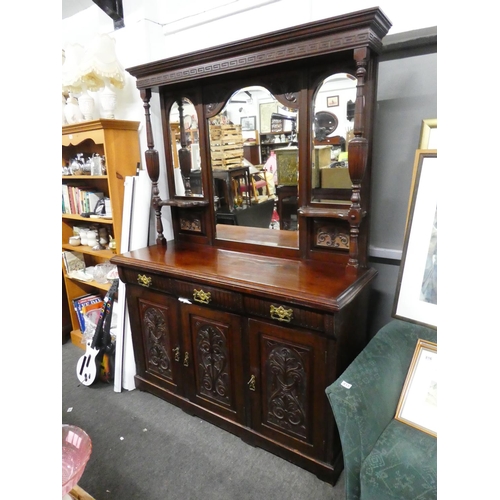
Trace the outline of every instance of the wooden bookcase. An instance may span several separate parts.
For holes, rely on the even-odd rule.
[[[138,132],[139,122],[108,119],[100,119],[62,126],[62,166],[66,165],[81,152],[87,157],[95,153],[105,157],[106,175],[62,175],[62,184],[83,187],[90,187],[102,192],[109,198],[113,217],[109,219],[101,218],[93,219],[85,218],[75,214],[62,214],[62,249],[84,253],[86,267],[92,266],[109,260],[115,253],[110,249],[95,251],[89,246],[71,246],[68,239],[73,235],[73,226],[87,226],[95,224],[106,228],[116,241],[116,248],[120,249],[121,241],[124,189],[125,178],[136,174],[137,166],[140,159],[140,150]],[[71,320],[71,342],[85,350],[85,345],[81,343],[82,334],[72,300],[77,297],[89,293],[98,293],[103,296],[109,288],[110,284],[101,284],[95,281],[87,282],[67,277],[63,263],[63,273]]]

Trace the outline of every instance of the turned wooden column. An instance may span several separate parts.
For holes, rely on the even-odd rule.
[[[156,227],[157,235],[156,240],[157,244],[166,245],[166,240],[163,233],[163,226],[161,218],[161,211],[163,204],[159,194],[158,182],[160,169],[159,164],[159,158],[158,151],[154,147],[154,143],[150,115],[150,109],[151,89],[142,89],[140,92],[145,112],[146,125],[147,143],[148,149],[145,153],[145,157],[148,174],[152,182],[152,205],[155,211],[156,219]]]
[[[369,54],[369,49],[365,47],[359,49],[355,49],[354,55],[357,65],[356,77],[357,81],[353,132],[354,136],[348,144],[348,161],[349,173],[352,184],[351,206],[349,211],[348,218],[350,226],[350,236],[349,259],[347,265],[347,271],[357,271],[359,264],[359,229],[364,215],[361,206],[361,191],[362,181],[367,167],[368,149],[368,139],[364,136],[365,108],[365,87],[366,70]]]

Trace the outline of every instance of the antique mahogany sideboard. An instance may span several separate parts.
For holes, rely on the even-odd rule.
[[[144,102],[148,146],[145,163],[154,186],[152,204],[156,214],[157,244],[112,257],[125,284],[137,371],[136,386],[239,436],[252,445],[262,447],[334,484],[343,468],[342,450],[334,420],[324,392],[367,344],[367,310],[371,283],[377,272],[367,267],[372,128],[376,93],[377,55],[391,24],[378,7],[302,25],[221,46],[131,68]],[[281,108],[297,117],[298,185],[297,232],[216,224],[211,149],[209,128],[223,122],[220,112],[242,86],[253,93],[257,85],[271,90]],[[326,201],[313,198],[313,122],[317,90],[330,74],[350,74],[355,83],[354,137],[348,145],[352,189],[346,198]],[[159,92],[166,164],[170,198],[161,199],[159,186],[160,171],[159,152],[155,149],[150,117],[151,92]],[[202,186],[201,194],[190,191],[190,147],[186,140],[184,109],[191,105],[197,119]],[[171,210],[174,238],[167,242],[163,233],[162,209]],[[169,120],[180,124],[180,147],[174,148]],[[174,167],[182,170],[183,189],[175,188]],[[172,112],[179,107],[178,121]]]

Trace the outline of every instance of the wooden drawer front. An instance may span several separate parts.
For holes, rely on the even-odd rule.
[[[172,280],[174,292],[177,296],[187,299],[194,304],[206,305],[234,312],[242,312],[243,308],[242,297],[240,293],[231,292],[208,286],[176,280]]]
[[[325,315],[306,309],[278,302],[269,301],[251,297],[244,297],[244,304],[247,314],[263,317],[283,326],[291,325],[319,331],[325,331]]]
[[[148,289],[172,293],[172,279],[147,272],[149,271],[139,272],[134,270],[122,268],[122,272],[120,275],[125,283],[136,285],[139,285]]]

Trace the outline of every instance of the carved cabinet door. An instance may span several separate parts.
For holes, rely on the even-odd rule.
[[[156,383],[161,382],[161,386],[174,394],[182,394],[181,352],[182,352],[181,338],[179,334],[178,313],[178,300],[173,297],[153,292],[141,287],[128,285],[127,296],[134,349],[135,353],[137,376]]]
[[[182,363],[185,369],[185,375],[190,381],[186,384],[187,397],[194,403],[226,418],[240,423],[244,422],[244,406],[243,379],[242,374],[243,366],[241,331],[241,316],[196,305],[182,304],[181,311],[182,329],[186,348],[183,355]]]
[[[326,434],[324,429],[325,407],[325,369],[326,343],[324,338],[314,334],[256,320],[249,319],[250,354],[250,380],[248,385],[251,396],[252,427],[258,432],[293,449],[315,458],[324,459]]]

